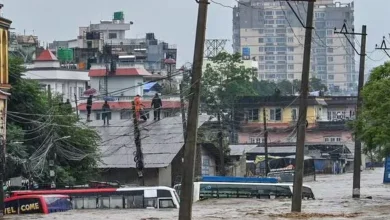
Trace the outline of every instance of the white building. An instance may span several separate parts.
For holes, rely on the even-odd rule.
[[[59,62],[50,50],[44,50],[37,58],[32,65],[27,66],[27,71],[23,77],[27,79],[37,80],[43,89],[44,89],[46,92],[50,84],[51,91],[53,95],[57,94],[63,96],[64,103],[68,98],[72,102],[72,106],[75,107],[74,100],[75,102],[75,94],[78,100],[83,94],[87,87],[89,80],[88,71],[70,69],[64,66],[61,67]]]

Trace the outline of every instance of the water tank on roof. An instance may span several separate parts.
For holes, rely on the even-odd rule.
[[[121,10],[120,12],[114,12],[114,20],[124,20],[124,14]]]
[[[61,48],[59,49],[58,49],[57,53],[57,57],[60,62],[68,62],[73,61],[73,49],[65,48]]]
[[[146,40],[155,40],[155,38],[154,33],[146,33]]]

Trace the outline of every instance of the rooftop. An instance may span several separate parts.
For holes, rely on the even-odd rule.
[[[49,50],[48,49],[43,51],[42,51],[40,55],[37,57],[35,61],[58,61],[57,57]]]
[[[109,105],[111,110],[131,110],[132,106],[131,101],[118,101],[116,102],[108,102]],[[173,100],[162,100],[162,109],[179,109],[180,107],[180,102],[178,99],[177,101]],[[101,110],[103,105],[103,102],[93,102],[92,106],[92,110]],[[152,100],[142,100],[142,102],[146,107],[144,108],[149,108],[151,105]],[[86,103],[80,103],[78,107],[80,111],[86,111]]]
[[[181,117],[169,117],[156,122],[145,122],[140,125],[141,129],[142,149],[144,156],[145,168],[158,168],[167,167],[182,148],[184,144]],[[103,127],[101,121],[94,121],[88,124],[89,126],[97,130],[101,137],[101,142],[100,149],[102,156],[102,161],[98,166],[101,168],[135,168],[134,153],[136,150],[133,135],[133,125],[131,120],[123,120],[119,121],[111,121],[109,126]],[[198,126],[200,126],[204,123],[209,120],[209,116],[200,115],[198,120],[199,120]]]

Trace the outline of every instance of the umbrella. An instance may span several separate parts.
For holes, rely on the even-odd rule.
[[[92,95],[96,95],[97,94],[97,90],[93,88],[85,90],[83,94],[87,96]]]

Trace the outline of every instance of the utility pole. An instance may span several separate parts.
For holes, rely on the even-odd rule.
[[[362,94],[361,94],[364,83],[365,58],[366,54],[366,35],[367,37],[366,25],[362,25],[362,33],[355,33],[353,28],[352,32],[348,32],[346,24],[344,23],[341,31],[337,32],[335,27],[335,34],[343,34],[346,38],[355,51],[360,57],[359,71],[358,92],[358,99],[356,109],[356,118],[359,117],[362,105]],[[360,191],[361,171],[362,157],[361,159],[362,149],[361,142],[359,139],[360,129],[358,126],[355,136],[355,142],[354,161],[353,184],[353,189],[352,198],[360,198]],[[361,49],[360,53],[355,49],[354,45],[347,35],[361,35]]]
[[[377,44],[375,49],[378,50],[383,50],[386,55],[390,58],[390,54],[386,51],[389,50],[390,50],[390,48],[387,47],[385,36],[384,36],[380,47],[379,48]]]
[[[181,82],[179,86],[180,88],[180,95],[181,111],[182,119],[183,133],[184,141],[186,141],[186,130],[187,128],[186,123],[185,106],[184,98],[183,93],[183,82]]]
[[[268,149],[268,134],[267,125],[266,110],[264,105],[263,112],[263,117],[264,133],[264,141],[265,157],[265,168],[266,176],[267,176],[270,170],[269,171],[269,166]]]
[[[197,23],[195,44],[194,48],[193,71],[193,76],[191,80],[190,99],[189,104],[185,147],[182,182],[181,187],[179,220],[192,220],[193,189],[195,161],[195,156],[197,145],[197,133],[199,109],[200,97],[200,85],[202,74],[203,57],[205,37],[208,5],[209,4],[208,0],[194,0],[199,4]]]
[[[221,120],[221,111],[219,111],[218,114],[218,124],[219,128],[218,137],[219,146],[220,154],[220,174],[221,176],[225,176],[225,172],[224,157],[223,137],[223,132]]]
[[[75,102],[75,106],[77,119],[79,119],[78,107],[77,96],[75,92],[74,94]]]
[[[303,182],[304,160],[305,135],[306,129],[307,106],[308,104],[308,89],[310,69],[310,61],[312,38],[313,24],[314,4],[315,0],[306,0],[308,3],[307,17],[305,26],[302,21],[300,21],[302,25],[306,30],[305,37],[303,62],[301,82],[301,90],[299,112],[299,118],[298,122],[296,152],[295,163],[296,163],[294,176],[293,193],[291,212],[301,212],[302,204],[302,188]],[[296,14],[294,10],[290,4],[288,0],[287,2],[288,4],[295,14]],[[300,20],[299,16],[296,17]]]
[[[143,174],[144,162],[143,154],[141,146],[140,130],[138,125],[138,121],[136,111],[135,101],[132,101],[133,121],[134,129],[134,140],[136,148],[136,154],[134,158],[135,164],[136,162],[136,167],[138,171],[139,184],[140,186],[144,186],[144,178]]]
[[[51,89],[51,85],[49,84],[47,88],[48,90],[48,95],[49,103],[51,106],[52,102],[52,96]]]

